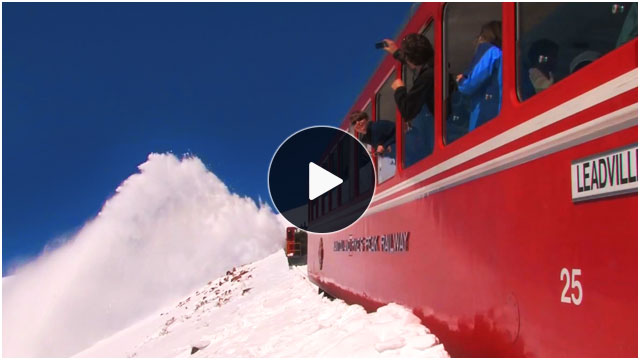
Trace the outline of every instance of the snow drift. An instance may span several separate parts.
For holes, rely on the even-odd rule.
[[[306,280],[306,266],[289,270],[284,252],[280,251],[266,258],[245,266],[231,269],[222,277],[212,280],[149,317],[75,355],[77,357],[249,357],[364,357],[448,357],[446,350],[410,310],[395,304],[386,305],[369,314],[360,305],[348,305],[340,300],[331,301],[317,294],[317,287]]]
[[[195,157],[177,158],[170,154],[151,154],[146,162],[139,166],[140,172],[131,176],[116,190],[116,194],[105,203],[100,213],[67,241],[54,249],[46,250],[36,259],[18,268],[12,276],[3,280],[3,356],[71,356],[99,340],[147,316],[161,306],[186,293],[210,279],[223,274],[226,269],[262,258],[282,247],[284,230],[280,219],[264,204],[256,205],[253,200],[230,193],[226,186]]]

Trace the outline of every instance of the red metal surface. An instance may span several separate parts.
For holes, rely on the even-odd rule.
[[[287,227],[286,230],[286,252],[287,256],[291,256],[295,254],[296,249],[295,248],[295,232],[296,228],[294,227]]]
[[[343,231],[326,235],[309,234],[308,268],[310,279],[331,294],[373,310],[386,303],[395,302],[411,308],[440,339],[452,356],[584,356],[637,357],[638,339],[638,192],[582,202],[572,202],[570,164],[574,160],[637,142],[638,129],[636,125],[540,157],[364,217]],[[504,56],[504,93],[501,113],[497,118],[450,145],[436,142],[434,153],[408,169],[398,168],[395,176],[377,188],[376,193],[386,190],[509,129],[637,68],[637,39],[609,53],[581,71],[580,75],[571,76],[525,102],[519,103],[515,90],[515,4],[505,4],[503,8]],[[550,137],[637,102],[637,87],[607,100],[596,101],[588,108],[411,186],[377,202],[381,204],[410,192]],[[409,231],[409,250],[405,252],[339,252],[332,249],[334,240]],[[431,18],[435,21],[435,49],[442,49],[441,38],[442,4],[429,3],[421,5],[398,38],[417,31]],[[566,282],[559,280],[562,268],[582,270],[583,301],[578,306],[559,301]],[[351,110],[358,110],[375,97],[375,90],[396,63],[388,56],[372,77]],[[442,119],[442,88],[436,85],[435,119]],[[436,50],[436,84],[442,84],[441,53]],[[436,131],[443,131],[436,120]],[[321,238],[324,250],[319,251]]]

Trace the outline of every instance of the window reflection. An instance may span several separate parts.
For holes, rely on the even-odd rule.
[[[518,57],[518,83],[520,99],[523,101],[545,90],[562,79],[581,69],[610,51],[637,37],[637,3],[523,3],[518,5],[519,26]]]

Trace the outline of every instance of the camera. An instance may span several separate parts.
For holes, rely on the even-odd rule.
[[[378,42],[375,44],[375,48],[377,49],[380,49],[388,47],[388,45],[386,41],[380,41],[382,42]]]

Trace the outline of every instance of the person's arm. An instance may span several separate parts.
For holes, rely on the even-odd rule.
[[[499,66],[495,66],[497,62],[501,61],[502,53],[500,49],[496,47],[492,47],[485,53],[471,71],[468,76],[462,77],[458,84],[458,90],[463,94],[470,95],[476,92],[493,74],[493,72],[498,71]]]
[[[384,142],[383,146],[385,149],[389,148],[389,146],[395,143],[395,133]]]
[[[410,90],[407,90],[406,86],[403,85],[396,88],[394,94],[396,104],[404,120],[407,121],[411,120],[418,115],[423,106],[427,103],[428,97],[433,98],[434,93],[433,84],[433,73],[431,70],[427,70],[418,77]]]
[[[391,145],[395,143],[395,131],[396,126],[395,122],[387,121],[385,123],[386,130],[385,128],[385,136],[383,144],[382,144],[385,150]]]
[[[398,49],[392,54],[393,58],[400,62],[404,65],[406,64],[406,58],[404,53],[403,51]]]
[[[389,145],[395,142],[395,123],[390,121],[384,120],[378,120],[372,124],[371,130],[372,138],[372,147],[376,150],[379,146],[383,146],[385,150]]]
[[[404,53],[398,47],[394,41],[390,39],[384,39],[384,40],[387,44],[387,46],[383,49],[387,52],[393,56],[393,58],[399,61],[403,64],[407,63],[406,62]]]

